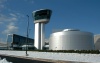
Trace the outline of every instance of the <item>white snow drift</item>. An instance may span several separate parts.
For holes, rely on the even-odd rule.
[[[11,63],[13,62],[9,62],[5,59],[7,58],[1,59],[0,57],[0,63]]]
[[[28,51],[29,56],[26,56],[32,58],[36,58],[49,59],[58,60],[71,61],[75,61],[84,62],[88,62],[91,63],[89,62],[94,63],[100,63],[100,54],[85,54],[71,53],[60,53],[46,52],[38,52]],[[8,51],[0,50],[0,54],[8,55],[21,56],[26,57],[25,52],[26,51]]]

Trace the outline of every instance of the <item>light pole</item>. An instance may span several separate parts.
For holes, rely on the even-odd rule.
[[[28,39],[29,27],[29,17],[30,16],[26,15],[28,17],[27,28],[27,33],[26,44],[26,56],[28,56],[27,52],[28,46]]]

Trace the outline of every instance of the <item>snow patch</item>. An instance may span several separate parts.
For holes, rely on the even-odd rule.
[[[92,63],[100,63],[100,54],[85,54],[71,53],[60,53],[46,52],[37,52],[33,51],[29,51],[27,52],[28,54],[27,58],[28,57],[32,58],[36,58],[49,59],[58,60],[71,61],[85,62]],[[11,51],[7,50],[9,51],[5,50],[0,50],[0,54],[9,55],[17,56],[26,57],[26,53],[26,51]]]
[[[0,57],[0,63],[11,63],[13,62],[8,62],[6,59],[6,58],[1,59]]]

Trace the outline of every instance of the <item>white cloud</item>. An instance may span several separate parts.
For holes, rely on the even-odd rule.
[[[0,13],[1,11],[1,10],[5,8],[5,7],[4,3],[8,1],[6,0],[0,0]]]
[[[1,4],[7,1],[8,0],[0,0],[0,4]]]
[[[14,25],[16,25],[16,23],[20,23],[17,21],[23,18],[21,17],[25,17],[21,14],[19,13],[9,13],[8,15],[2,14],[0,14],[0,24],[5,24],[3,25],[5,29],[3,30],[2,31],[3,34],[9,34],[16,33],[18,31],[18,27]]]
[[[15,25],[12,21],[11,23],[8,23],[10,24],[6,26],[6,28],[2,33],[6,34],[10,34],[14,33],[18,31],[18,27],[16,26]]]
[[[8,16],[3,14],[0,14],[0,20],[1,22],[8,21],[17,21],[18,19],[17,18],[13,16],[9,16],[8,14]]]
[[[9,14],[13,17],[17,17],[17,15],[12,13]]]
[[[0,14],[0,22],[2,22],[7,21],[5,22],[10,21],[8,22],[12,21],[16,21],[21,18],[25,16],[19,13],[11,13],[7,15],[3,14]]]

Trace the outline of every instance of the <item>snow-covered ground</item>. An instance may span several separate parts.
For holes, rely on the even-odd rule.
[[[96,63],[100,63],[100,54],[85,54],[71,53],[60,53],[46,52],[38,52],[28,51],[29,56],[27,56],[27,57],[34,58],[38,58],[47,59],[60,60],[69,61],[73,61],[86,62]],[[4,50],[0,50],[0,54],[12,55],[17,56],[21,56],[26,57],[25,54],[25,51],[10,51]]]
[[[1,59],[0,57],[0,63],[11,63],[13,62],[8,62],[6,59],[6,58]]]

